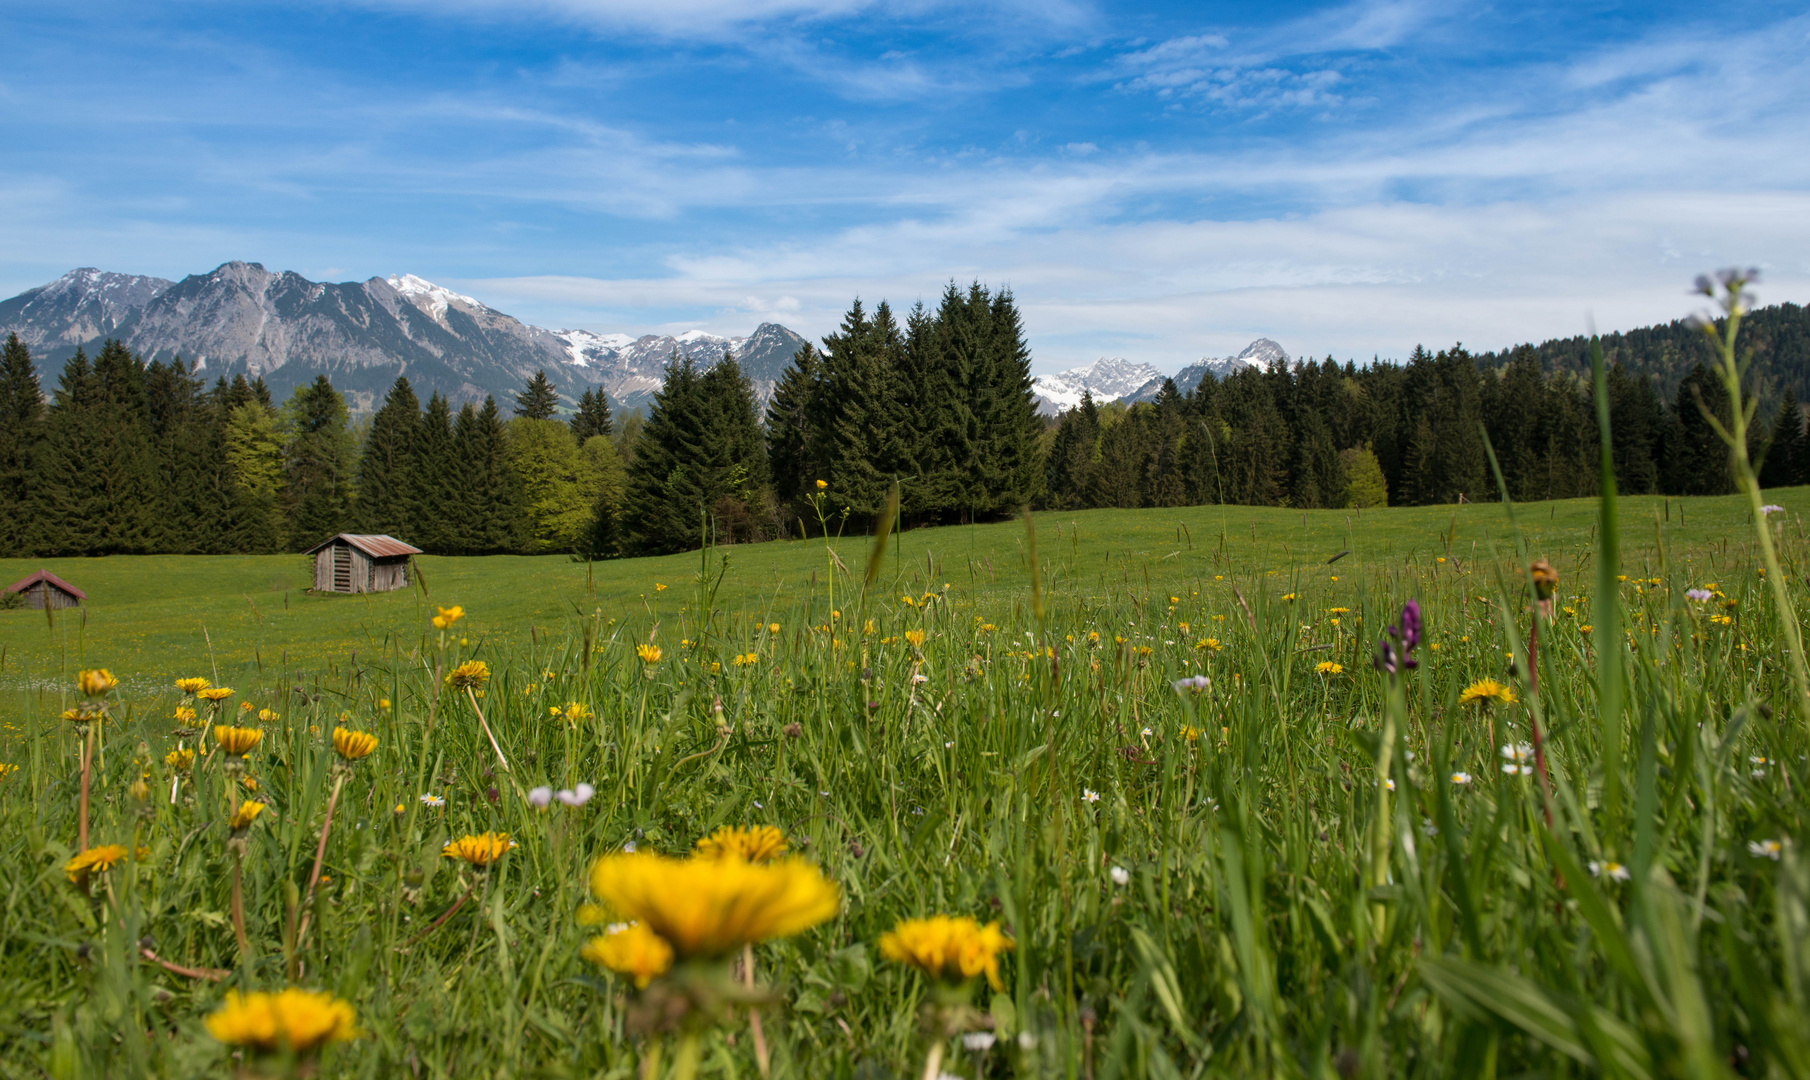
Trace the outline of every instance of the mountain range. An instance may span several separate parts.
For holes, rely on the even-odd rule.
[[[274,273],[255,263],[234,261],[179,282],[82,268],[0,303],[0,335],[15,333],[30,347],[48,386],[77,347],[96,348],[105,338],[117,338],[146,360],[185,358],[203,377],[262,377],[278,399],[320,374],[328,375],[356,412],[373,410],[398,375],[407,375],[421,397],[439,391],[455,403],[494,395],[506,407],[535,370],[545,369],[569,405],[590,387],[602,387],[620,409],[645,405],[661,384],[665,365],[676,355],[708,367],[728,352],[741,364],[763,402],[805,339],[781,325],[765,322],[747,337],[724,337],[694,330],[680,335],[600,335],[580,330],[549,330],[527,324],[464,295],[408,274],[348,283],[318,283],[291,272]]]
[[[1185,367],[1172,377],[1166,376],[1153,366],[1120,358],[1102,358],[1090,365],[1034,378],[1032,388],[1040,414],[1053,416],[1080,404],[1084,392],[1091,393],[1096,402],[1123,401],[1129,403],[1154,401],[1160,392],[1165,379],[1172,378],[1178,391],[1185,394],[1193,390],[1208,373],[1221,380],[1246,367],[1265,367],[1278,362],[1287,364],[1291,359],[1277,342],[1260,337],[1235,356],[1216,359],[1207,357]]]

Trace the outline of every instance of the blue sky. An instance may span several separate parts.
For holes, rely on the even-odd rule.
[[[971,278],[1015,289],[1041,372],[1116,354],[1170,368],[1270,335],[1294,353],[1368,359],[1461,340],[1474,349],[1680,317],[1694,308],[1684,290],[1696,272],[1734,263],[1762,266],[1761,301],[1810,301],[1810,17],[1800,5],[1517,3],[1156,4],[669,0],[406,0],[77,4],[10,3],[0,17],[0,295],[10,295],[81,265],[177,278],[238,257],[332,281],[414,272],[542,326],[631,333],[698,328],[740,334],[769,319],[817,337],[831,328],[854,295],[904,306]]]

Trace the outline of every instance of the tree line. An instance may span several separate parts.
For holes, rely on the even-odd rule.
[[[1017,508],[1156,507],[1225,503],[1309,508],[1440,503],[1498,497],[1485,446],[1493,448],[1510,495],[1520,501],[1593,495],[1597,482],[1597,420],[1588,366],[1560,363],[1564,342],[1475,357],[1459,347],[1361,367],[1327,360],[1244,370],[1181,392],[1169,381],[1152,403],[1083,403],[1052,420],[1036,415],[1022,321],[1009,290],[947,287],[935,309],[917,303],[900,323],[887,303],[853,303],[836,332],[795,355],[762,414],[754,388],[731,356],[706,368],[675,356],[649,410],[616,416],[605,393],[588,389],[570,416],[556,417],[558,393],[543,371],[528,381],[506,416],[493,397],[455,409],[438,393],[423,404],[400,377],[375,413],[357,424],[325,375],[276,403],[260,379],[217,379],[211,387],[181,360],[146,364],[116,341],[70,358],[47,397],[24,344],[10,337],[0,360],[0,539],[9,555],[303,551],[338,531],[388,533],[437,554],[568,553],[585,559],[686,550],[707,533],[723,543],[869,526],[897,482],[904,525],[996,518]],[[1666,395],[1650,360],[1623,343],[1607,374],[1617,482],[1624,492],[1706,496],[1732,491],[1726,452],[1706,415],[1728,416],[1720,384],[1701,363],[1687,368]],[[1769,487],[1810,483],[1810,433],[1788,372],[1782,401],[1751,447]],[[1788,304],[1767,333],[1789,346],[1804,311]]]

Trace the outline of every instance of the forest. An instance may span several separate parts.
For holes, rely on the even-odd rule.
[[[974,284],[897,317],[888,304],[853,303],[836,332],[799,351],[765,407],[731,356],[707,368],[675,359],[648,412],[618,413],[601,390],[589,390],[563,416],[557,389],[542,371],[509,404],[421,400],[401,377],[372,416],[356,419],[324,374],[278,404],[259,379],[204,382],[181,360],[146,363],[115,341],[70,359],[47,395],[24,344],[8,340],[0,371],[0,542],[16,555],[299,552],[340,530],[392,534],[436,554],[558,553],[586,559],[687,550],[707,534],[722,543],[868,528],[897,482],[904,526],[995,519],[1021,508],[1156,507],[1220,503],[1321,509],[1495,500],[1492,448],[1510,498],[1526,501],[1595,495],[1597,439],[1585,348],[1577,339],[1486,354],[1418,349],[1403,363],[1301,362],[1207,379],[1184,395],[1169,383],[1153,403],[1083,403],[1052,420],[1036,414],[1024,325],[1011,292]],[[1700,330],[1677,323],[1604,338],[1618,486],[1626,494],[1715,495],[1733,490],[1725,453],[1710,418],[1727,418],[1727,399],[1702,362]],[[1753,382],[1777,402],[1750,446],[1768,487],[1810,483],[1810,444],[1797,385],[1810,370],[1810,335],[1804,309],[1788,303],[1752,312]]]

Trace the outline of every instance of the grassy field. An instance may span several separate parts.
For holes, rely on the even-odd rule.
[[[790,542],[588,566],[557,559],[423,559],[423,589],[374,597],[309,597],[300,558],[124,558],[0,564],[0,578],[46,567],[90,592],[84,613],[0,612],[5,725],[0,737],[0,1076],[35,1077],[252,1075],[729,1078],[777,1077],[1030,1076],[1086,1080],[1220,1076],[1810,1076],[1810,863],[1802,858],[1810,719],[1790,692],[1783,617],[1802,622],[1809,491],[1768,493],[1795,611],[1778,611],[1755,557],[1755,527],[1738,499],[1620,500],[1620,570],[1600,586],[1596,502],[1518,507],[1521,544],[1499,505],[1339,513],[1224,508],[1038,515],[1033,543],[1022,523],[906,532],[863,597],[868,540]],[[684,960],[644,990],[582,957],[588,867],[611,851],[683,853],[720,825],[774,825],[841,893],[834,917],[753,951],[766,1004],[758,1044],[746,1010],[712,1007],[694,988],[724,976],[727,960]],[[355,1007],[359,1034],[316,1060],[236,1054],[203,1027],[228,989],[329,990]],[[1000,979],[938,988],[877,946],[899,919],[941,913],[997,921],[1014,942]],[[93,730],[89,842],[144,850],[78,885],[65,870],[84,822],[74,671],[101,664],[122,679]],[[209,738],[192,764],[168,755],[198,746],[172,679],[194,674],[235,688],[219,711],[264,732],[241,774]],[[1413,598],[1425,621],[1413,671],[1373,669],[1376,642]],[[449,840],[495,829],[517,844],[484,873],[442,852]],[[1550,558],[1561,582],[1534,645],[1524,560]],[[377,737],[371,757],[337,764],[330,733],[341,724]],[[531,788],[596,786],[583,807],[536,806]],[[490,674],[468,693],[446,682],[454,665],[480,660]],[[270,809],[235,834],[231,807],[253,795]],[[647,1018],[682,997],[691,1011],[663,1028]],[[467,615],[444,633],[428,617],[456,603]],[[1466,702],[1466,687],[1499,679],[1500,696]]]

